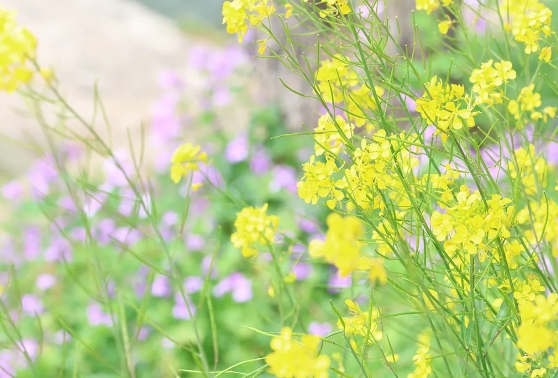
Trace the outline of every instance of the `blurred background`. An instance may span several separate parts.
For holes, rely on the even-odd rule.
[[[132,136],[139,136],[141,126],[149,123],[153,105],[163,92],[157,81],[162,72],[170,69],[183,79],[188,78],[189,92],[195,94],[196,89],[195,76],[188,67],[188,61],[197,46],[222,46],[230,40],[221,24],[221,0],[194,1],[186,0],[7,0],[1,5],[7,9],[17,10],[19,23],[25,26],[35,34],[39,42],[39,58],[43,65],[53,67],[60,82],[63,93],[82,114],[93,115],[94,88],[96,84],[109,117],[114,141],[120,141],[126,144],[114,148],[127,147],[126,130],[130,130]],[[33,116],[19,97],[3,93],[0,96],[0,152],[0,182],[5,183],[26,171],[43,149],[45,140]]]

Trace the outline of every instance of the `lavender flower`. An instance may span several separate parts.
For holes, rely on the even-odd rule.
[[[311,264],[299,262],[299,263],[295,265],[292,269],[292,271],[295,275],[297,281],[301,281],[307,279],[310,275],[312,272],[312,268]]]
[[[282,189],[285,189],[292,193],[297,193],[297,183],[296,170],[292,167],[285,165],[278,165],[272,170],[273,178],[269,185],[270,192],[277,192]]]
[[[308,332],[309,334],[318,336],[323,337],[327,335],[332,332],[332,328],[331,324],[327,323],[322,323],[316,322],[314,321],[309,324],[308,328]]]
[[[153,280],[151,292],[153,296],[158,297],[168,297],[171,293],[171,287],[170,282],[167,276],[161,275],[156,275]]]
[[[258,147],[255,151],[251,158],[249,165],[251,171],[256,175],[262,175],[266,173],[270,170],[272,162],[270,157],[267,153],[263,147]]]
[[[191,294],[198,292],[202,289],[204,284],[204,280],[202,277],[196,276],[189,276],[191,277],[186,277],[184,281],[184,289],[186,293]]]
[[[175,293],[175,304],[172,310],[172,314],[175,319],[180,319],[187,320],[191,318],[196,312],[196,308],[193,303],[192,304],[187,296],[188,306],[184,300],[184,299],[180,293]]]
[[[245,134],[241,134],[227,144],[225,151],[225,157],[229,163],[234,164],[244,161],[248,158],[249,148],[249,142],[247,137]]]
[[[232,292],[232,297],[235,302],[240,303],[247,302],[251,300],[253,296],[252,287],[251,281],[242,274],[237,272],[230,275],[219,282],[214,288],[213,292],[216,297],[221,297],[227,293]]]
[[[16,201],[21,199],[24,193],[24,188],[22,184],[20,182],[16,181],[11,181],[3,186],[1,190],[2,194],[3,197],[7,200],[12,201]]]
[[[352,283],[352,279],[351,276],[349,276],[343,277],[339,275],[339,271],[335,271],[330,277],[328,281],[328,286],[329,284],[328,291],[331,293],[336,293],[340,292],[344,288],[350,287]]]
[[[55,236],[51,243],[46,249],[44,254],[46,262],[65,261],[71,261],[73,257],[72,252],[72,248],[67,240],[60,236]]]
[[[87,316],[89,324],[93,326],[99,326],[101,325],[112,326],[112,320],[109,314],[106,314],[98,303],[93,303],[87,306]]]
[[[205,245],[205,241],[203,237],[199,235],[194,234],[190,234],[185,237],[185,240],[187,248],[191,251],[199,251],[203,249]]]
[[[31,261],[35,260],[39,256],[41,249],[41,243],[42,239],[40,229],[35,226],[30,226],[25,229],[23,237],[24,237],[23,254],[26,260]]]
[[[26,314],[32,316],[39,315],[44,312],[44,307],[43,303],[40,298],[32,294],[26,294],[21,297],[21,301],[22,311]]]
[[[47,290],[55,285],[56,281],[56,277],[52,275],[47,273],[43,273],[37,277],[36,284],[37,288],[42,291]]]

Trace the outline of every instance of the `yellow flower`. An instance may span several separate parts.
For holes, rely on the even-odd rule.
[[[329,376],[328,371],[330,364],[330,358],[326,355],[318,355],[318,349],[320,341],[319,336],[303,335],[299,341],[293,339],[292,330],[288,327],[284,327],[280,334],[272,339],[270,346],[273,351],[264,358],[269,367],[269,372],[279,378],[290,378],[294,377],[301,378],[326,378]]]
[[[521,356],[518,361],[515,362],[515,368],[518,372],[523,373],[527,372],[531,369],[531,365],[528,361],[528,356]]]
[[[512,63],[508,61],[503,61],[495,63],[493,68],[493,60],[489,60],[488,62],[481,64],[481,68],[473,70],[469,80],[473,84],[473,92],[477,93],[476,103],[490,104],[489,105],[502,102],[503,94],[500,88],[503,84],[516,78],[516,73],[512,68]]]
[[[442,134],[444,142],[447,138],[447,131],[451,129],[461,129],[463,126],[463,120],[468,127],[475,126],[474,116],[479,113],[473,111],[474,106],[469,99],[464,93],[464,87],[460,85],[449,84],[443,84],[441,80],[435,75],[429,83],[424,84],[426,90],[421,98],[417,99],[416,104],[416,109],[426,121],[438,127],[434,135]]]
[[[346,276],[357,270],[368,270],[370,266],[360,252],[365,245],[360,241],[364,236],[364,228],[362,223],[358,218],[349,216],[343,217],[336,213],[331,213],[326,220],[328,228],[325,241],[315,239],[310,242],[309,249],[310,256],[314,258],[322,258],[329,263],[337,267],[341,276]]]
[[[285,10],[286,10],[285,14],[285,18],[289,18],[293,13],[293,7],[292,5],[287,3],[285,6]]]
[[[441,6],[445,6],[446,7],[452,4],[453,0],[441,0],[416,0],[416,9],[419,10],[424,10],[429,14],[430,14],[435,11]]]
[[[264,39],[260,40],[257,41],[259,47],[258,48],[258,53],[259,55],[263,55],[265,52],[267,46],[266,45],[269,38],[268,39]]]
[[[18,26],[15,19],[17,13],[13,11],[8,11],[0,7],[0,90],[11,92],[15,91],[20,85],[28,83],[32,79],[33,73],[33,69],[29,64],[31,60],[35,58],[37,42],[33,34],[26,29]]]
[[[343,117],[339,115],[335,116],[335,122],[328,113],[320,117],[318,121],[318,126],[314,129],[315,147],[315,152],[316,156],[320,156],[325,152],[324,148],[327,148],[329,153],[339,154],[345,146],[345,138],[348,139],[352,138],[355,127],[352,123],[347,123]],[[339,129],[342,131],[343,135],[339,134]]]
[[[266,203],[262,208],[247,207],[238,213],[234,224],[236,231],[231,236],[231,241],[235,248],[241,248],[241,252],[244,257],[251,257],[257,255],[258,251],[254,248],[259,244],[264,245],[273,243],[279,220],[278,216],[268,216],[266,213],[268,206]]]
[[[263,22],[264,18],[268,17],[275,13],[275,7],[271,0],[234,0],[232,1],[225,1],[222,8],[223,24],[227,24],[227,32],[231,34],[237,34],[239,42],[242,42],[244,36],[248,30],[249,26],[253,27],[257,26]]]
[[[448,32],[451,26],[453,25],[454,21],[450,19],[447,20],[438,22],[438,28],[441,34],[446,35]]]
[[[181,181],[182,177],[193,171],[198,170],[198,164],[207,162],[207,156],[205,152],[200,152],[201,148],[202,147],[193,145],[189,142],[178,147],[173,154],[171,160],[172,165],[171,168],[171,178],[174,183],[178,183]]]
[[[378,310],[373,308],[370,312],[363,312],[357,303],[351,300],[346,300],[345,303],[349,309],[351,316],[349,317],[342,317],[342,321],[338,320],[337,324],[339,329],[342,330],[345,334],[349,335],[353,334],[363,336],[365,344],[373,344],[383,339],[383,333],[378,326],[376,321],[379,316]]]
[[[345,196],[342,190],[347,184],[343,177],[338,179],[334,177],[340,170],[333,159],[326,157],[326,162],[317,161],[314,155],[312,155],[309,162],[303,164],[302,168],[304,175],[300,182],[297,183],[299,197],[303,199],[306,203],[316,204],[320,198],[329,198],[326,205],[331,209],[335,208],[338,202],[344,199]]]
[[[419,335],[419,347],[413,359],[415,367],[415,369],[413,373],[408,374],[407,378],[427,378],[432,372],[432,358],[429,354],[430,348],[430,338],[425,335]]]
[[[548,62],[551,60],[552,56],[552,48],[550,47],[546,47],[542,49],[539,55],[539,60],[546,61],[544,62]]]

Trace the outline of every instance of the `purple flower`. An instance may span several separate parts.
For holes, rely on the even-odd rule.
[[[158,297],[166,297],[170,295],[171,293],[171,287],[170,282],[167,276],[161,275],[156,275],[154,278],[152,285],[152,289],[151,292],[153,296]]]
[[[310,275],[312,272],[312,268],[311,264],[299,262],[299,263],[294,266],[292,270],[295,274],[296,278],[297,281],[301,281],[307,279]]]
[[[17,359],[13,351],[7,350],[0,350],[0,378],[12,378],[16,376],[14,365],[14,361]]]
[[[330,277],[328,281],[328,285],[329,285],[328,291],[332,293],[336,293],[342,291],[341,289],[345,288],[350,287],[352,283],[352,279],[350,275],[345,277],[343,277],[339,275],[339,271],[335,271]]]
[[[41,233],[39,228],[35,226],[30,226],[25,229],[23,237],[24,237],[23,253],[26,260],[31,261],[35,260],[39,256],[41,249]]]
[[[223,186],[224,181],[220,173],[214,166],[206,164],[199,164],[197,171],[193,172],[192,181],[193,184],[202,183],[209,181],[213,185],[219,187]]]
[[[550,142],[547,147],[546,150],[546,154],[548,163],[554,165],[558,165],[558,143],[554,142]]]
[[[71,336],[66,330],[62,329],[62,330],[57,331],[54,336],[54,341],[55,343],[60,345],[66,343],[67,343],[71,340]]]
[[[84,204],[83,208],[84,214],[89,218],[93,218],[102,207],[108,196],[106,193],[99,192],[101,193],[96,193],[96,197],[90,196],[87,197]]]
[[[248,158],[249,148],[249,142],[247,137],[245,134],[241,134],[227,144],[225,151],[225,156],[228,162],[232,164],[238,163],[243,161]]]
[[[98,303],[91,303],[87,308],[87,316],[89,324],[93,326],[97,326],[101,325],[112,326],[112,320],[109,314],[106,314]]]
[[[3,186],[2,189],[2,196],[6,199],[10,201],[15,201],[21,199],[24,193],[24,188],[22,184],[20,182],[16,181],[11,181]]]
[[[172,310],[172,314],[175,319],[180,319],[187,320],[191,318],[195,314],[196,310],[195,306],[191,302],[187,296],[188,306],[184,300],[184,299],[180,293],[175,293],[175,304]]]
[[[45,251],[45,259],[47,262],[64,261],[70,261],[72,258],[72,248],[68,241],[62,237],[58,236],[52,240],[50,245]]]
[[[177,213],[173,211],[169,211],[165,213],[162,218],[162,223],[167,226],[173,226],[177,224],[179,220],[179,217]]]
[[[54,286],[56,282],[56,277],[52,275],[47,273],[43,273],[37,277],[36,284],[37,288],[42,291],[46,290]]]
[[[218,272],[216,267],[215,264],[211,267],[212,258],[211,256],[207,256],[202,259],[202,272],[205,276],[209,273],[209,269],[212,268],[211,273],[211,274],[210,278],[214,279],[218,276]]]
[[[125,227],[121,227],[114,230],[113,238],[119,243],[123,245],[129,246],[133,245],[139,241],[142,237],[142,233],[138,230],[131,228]]]
[[[158,81],[160,87],[167,90],[178,90],[183,89],[184,83],[174,70],[164,70],[159,74]]]
[[[87,239],[87,230],[83,227],[76,227],[70,231],[70,235],[73,240],[77,242],[81,242],[84,243]]]
[[[95,228],[94,232],[98,245],[103,246],[110,244],[112,241],[112,235],[116,228],[116,224],[114,220],[110,218],[106,218],[101,220],[100,220]]]
[[[262,175],[269,172],[272,162],[270,157],[267,153],[263,147],[258,147],[255,151],[251,158],[249,165],[252,172],[256,175]]]
[[[59,206],[66,210],[74,212],[76,211],[76,208],[74,202],[72,198],[68,196],[67,196],[59,199],[57,203],[58,203]]]
[[[228,105],[231,101],[231,94],[228,88],[224,87],[219,87],[214,90],[212,100],[213,105],[219,107]]]
[[[318,336],[323,337],[327,335],[332,332],[332,328],[331,324],[327,323],[311,322],[308,327],[308,332],[309,334]]]
[[[191,277],[186,277],[184,281],[184,289],[186,293],[191,294],[195,293],[199,291],[203,288],[204,283],[204,279],[202,277],[196,276],[189,276]]]
[[[191,234],[186,236],[185,240],[187,248],[191,251],[199,251],[203,249],[205,245],[205,241],[203,237],[199,235],[193,234]]]
[[[134,176],[136,170],[134,165],[129,156],[129,153],[124,149],[113,151],[113,157],[105,160],[104,165],[105,176],[107,187],[123,187],[129,184],[126,177],[131,178]]]
[[[41,197],[47,194],[50,188],[50,183],[58,177],[58,173],[54,167],[56,166],[54,159],[50,154],[42,159],[37,160],[29,170],[26,175],[28,182],[31,184],[33,193],[37,197]]]
[[[272,170],[273,178],[269,185],[269,189],[273,192],[277,192],[282,189],[286,189],[293,193],[297,193],[297,185],[296,170],[292,167],[285,165],[278,165]]]
[[[237,272],[230,275],[219,282],[214,288],[213,292],[216,297],[220,297],[229,292],[232,292],[232,297],[235,302],[240,303],[247,302],[251,300],[253,296],[252,287],[251,281],[242,274]]]
[[[33,316],[42,314],[44,311],[44,306],[42,301],[36,296],[32,294],[26,294],[21,297],[21,301],[22,311],[26,314]]]
[[[317,228],[314,222],[310,220],[305,218],[301,218],[298,222],[298,226],[303,232],[308,233],[313,233],[317,231]]]
[[[150,333],[148,328],[146,327],[141,327],[137,335],[138,342],[139,341],[143,341],[147,339]]]
[[[189,50],[188,65],[195,70],[201,70],[205,68],[206,64],[207,57],[209,53],[208,47],[203,45],[196,46],[192,46]]]
[[[28,355],[29,359],[33,361],[37,357],[39,350],[39,345],[37,341],[33,339],[24,339],[20,341],[22,342],[18,342],[18,348],[22,354],[25,353]],[[23,363],[27,363],[26,359]]]

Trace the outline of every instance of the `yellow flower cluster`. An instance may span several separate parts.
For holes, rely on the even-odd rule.
[[[432,358],[429,353],[430,349],[430,338],[425,335],[419,335],[419,347],[416,353],[413,358],[415,369],[413,373],[408,374],[407,378],[427,378],[432,372]]]
[[[284,327],[279,336],[273,338],[270,345],[273,352],[269,354],[264,358],[269,367],[269,372],[279,378],[327,378],[329,375],[328,371],[330,364],[330,358],[326,355],[318,355],[318,348],[320,341],[319,336],[303,335],[299,341],[293,340],[292,330],[288,327]]]
[[[552,11],[546,7],[540,8],[542,9],[530,11],[520,14],[515,17],[511,26],[512,32],[516,41],[525,44],[525,53],[528,54],[539,51],[540,49],[539,41],[542,39],[541,34],[547,37],[551,34],[551,21]]]
[[[0,90],[11,92],[15,91],[21,84],[26,84],[32,79],[33,73],[33,69],[30,65],[30,60],[35,58],[37,42],[33,34],[26,29],[18,26],[16,22],[16,12],[12,11],[8,11],[0,7]]]
[[[433,212],[431,219],[432,232],[438,241],[445,241],[444,246],[447,252],[451,254],[462,250],[472,255],[476,254],[480,250],[486,250],[488,244],[497,237],[509,238],[514,208],[513,206],[507,206],[512,200],[493,194],[491,199],[487,200],[488,205],[486,208],[478,191],[472,192],[467,186],[462,185],[452,201],[448,206],[445,213]]]
[[[416,0],[416,9],[419,10],[423,10],[427,12],[427,14],[430,14],[435,11],[441,6],[447,7],[448,6],[452,4],[453,4],[453,0]]]
[[[548,199],[548,203],[543,203],[532,201],[517,213],[517,222],[525,228],[524,235],[527,241],[533,246],[539,245],[541,241],[547,242],[550,248],[552,255],[558,257],[558,205],[553,199]]]
[[[521,187],[519,188],[524,195],[531,196],[541,192],[546,185],[547,179],[548,165],[546,161],[543,157],[537,157],[535,153],[535,147],[531,145],[526,149],[522,147],[514,151],[517,165],[512,161],[508,162],[508,166],[510,178],[515,180],[520,176]]]
[[[329,209],[334,209],[338,201],[341,201],[345,196],[342,190],[347,186],[345,179],[333,177],[338,173],[340,169],[333,158],[326,156],[326,162],[317,161],[315,155],[311,155],[309,162],[303,164],[302,169],[304,173],[302,180],[297,183],[298,195],[307,203],[317,204],[320,198],[329,198],[326,202]]]
[[[258,252],[255,247],[259,244],[264,245],[273,243],[279,220],[277,216],[266,215],[268,205],[266,204],[260,208],[247,207],[243,209],[238,213],[234,224],[236,231],[231,236],[231,241],[235,248],[241,248],[241,252],[244,257],[249,257],[256,256]]]
[[[201,147],[189,143],[185,143],[177,148],[173,154],[171,160],[171,178],[174,183],[179,183],[184,176],[191,172],[199,169],[199,163],[203,163],[207,162],[207,155],[205,152],[201,152]]]
[[[310,256],[314,258],[322,258],[329,263],[335,266],[339,271],[340,276],[346,276],[357,270],[362,271],[367,271],[372,282],[377,281],[382,284],[387,283],[387,275],[381,259],[370,259],[362,254],[364,243],[360,241],[364,238],[364,228],[362,223],[358,218],[350,216],[344,217],[336,213],[331,213],[327,218],[327,224],[328,228],[325,241],[315,239],[310,242],[309,249]],[[343,250],[343,254],[338,252]]]
[[[321,9],[319,13],[322,18],[327,16],[331,16],[344,15],[349,14],[351,11],[348,0],[322,0],[317,2],[317,5],[325,5],[325,9]],[[304,0],[304,2],[308,2],[308,0]]]
[[[515,364],[516,369],[522,373],[526,373],[532,368],[534,364],[541,366],[543,353],[548,353],[550,349],[554,349],[554,354],[550,352],[549,363],[545,366],[550,369],[555,369],[557,360],[557,352],[558,333],[555,327],[558,316],[558,294],[552,293],[547,296],[539,294],[528,300],[519,303],[519,314],[521,318],[521,323],[517,329],[517,347],[525,353]],[[530,376],[544,376],[534,374],[534,369]],[[538,368],[546,370],[543,366]]]
[[[237,34],[239,42],[242,42],[244,36],[248,30],[249,26],[255,27],[261,24],[264,19],[275,13],[275,7],[273,4],[272,0],[235,0],[231,1],[225,1],[222,8],[223,24],[227,24],[227,32],[231,34]]]
[[[347,113],[352,121],[359,127],[365,126],[366,120],[365,111],[369,110],[375,111],[379,108],[374,96],[374,90],[379,99],[385,92],[383,88],[375,86],[373,91],[365,84],[361,84],[358,75],[351,66],[351,61],[348,57],[344,57],[340,54],[336,54],[329,60],[322,61],[319,68],[316,73],[317,87],[317,91],[327,103],[345,103]]]
[[[491,105],[495,103],[501,103],[503,98],[503,93],[499,88],[505,83],[516,78],[516,73],[512,68],[512,63],[508,61],[503,61],[494,63],[492,59],[487,62],[481,64],[481,68],[473,70],[469,80],[474,84],[472,89],[477,95],[476,102],[480,104],[486,104]]]
[[[437,129],[435,135],[442,133],[442,140],[446,141],[448,130],[452,129],[457,130],[461,129],[465,123],[469,127],[475,126],[475,122],[474,117],[477,113],[473,111],[474,104],[470,100],[469,96],[465,94],[464,86],[452,84],[450,85],[444,85],[438,77],[434,76],[429,83],[424,84],[426,91],[421,98],[417,99],[416,104],[416,109],[426,121],[434,125]]]
[[[369,311],[363,312],[357,303],[351,300],[346,300],[345,303],[349,309],[351,317],[342,317],[337,323],[339,329],[343,331],[347,335],[359,335],[363,337],[366,344],[373,344],[383,339],[383,333],[377,324],[377,319],[379,318],[379,314],[378,310],[373,308]]]
[[[524,123],[528,122],[527,113],[531,113],[536,111],[536,108],[540,107],[542,103],[540,94],[534,91],[535,86],[536,85],[532,84],[527,87],[522,88],[518,97],[517,100],[510,100],[508,104],[508,111],[513,115],[516,120],[523,120]]]
[[[315,147],[315,155],[318,156],[322,155],[326,150],[330,153],[337,154],[344,148],[345,142],[345,138],[350,139],[353,135],[355,127],[353,124],[346,122],[342,116],[337,115],[334,121],[328,113],[320,117],[318,121],[318,126],[314,129]]]

